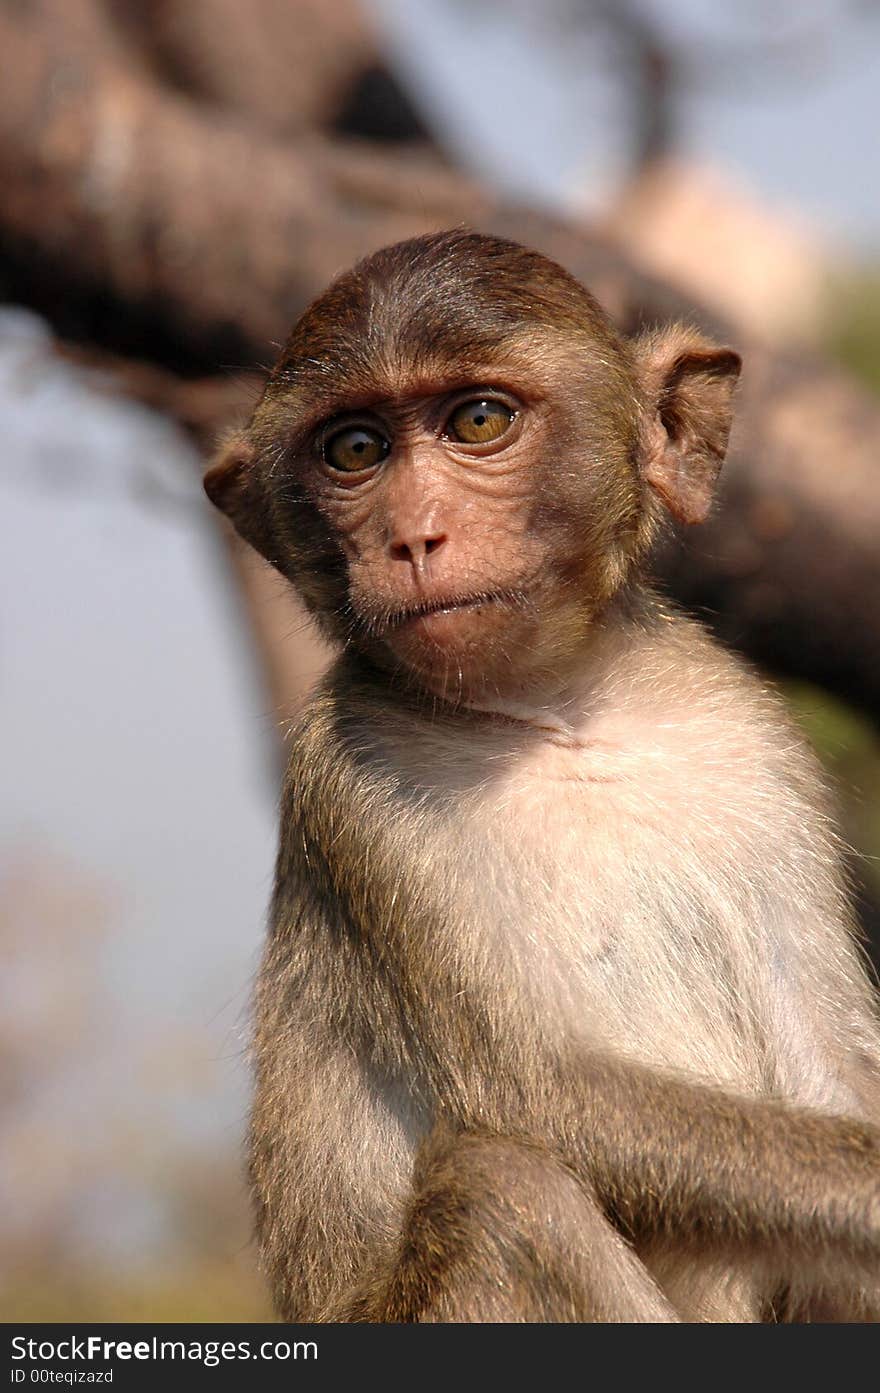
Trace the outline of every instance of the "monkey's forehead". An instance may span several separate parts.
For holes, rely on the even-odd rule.
[[[400,345],[365,346],[361,352],[338,351],[326,346],[323,354],[280,362],[269,379],[256,418],[263,414],[262,408],[272,415],[283,402],[304,425],[342,412],[384,405],[400,405],[471,388],[503,388],[526,401],[541,399],[558,390],[561,380],[575,393],[580,383],[589,388],[599,379],[613,379],[613,387],[628,394],[630,384],[626,360],[612,361],[603,347],[588,339],[577,341],[533,328],[498,342],[441,343],[426,347],[416,354],[402,351]]]
[[[623,351],[621,341],[601,306],[584,286],[556,264],[532,250],[498,239],[455,230],[410,240],[379,251],[336,280],[309,306],[293,329],[269,380],[282,379],[289,385],[341,373],[362,378],[398,375],[410,368],[426,376],[451,363],[467,365],[503,351],[513,341],[531,340],[545,352],[568,341],[597,344],[612,355]]]
[[[366,393],[378,397],[429,393],[443,389],[450,382],[474,380],[486,372],[503,371],[518,376],[543,370],[567,355],[564,347],[542,328],[507,334],[503,339],[487,334],[456,333],[454,325],[447,325],[443,334],[414,337],[339,334],[331,336],[323,335],[295,345],[303,351],[285,353],[274,367],[267,384],[271,388],[307,393],[311,396],[342,395],[348,398]]]
[[[390,300],[389,294],[376,294],[369,302],[344,303],[341,307],[322,299],[295,326],[271,373],[269,381],[283,379],[289,386],[301,381],[314,384],[332,375],[383,382],[409,375],[425,377],[439,376],[459,366],[463,372],[485,361],[503,357],[521,360],[524,367],[537,355],[547,356],[563,348],[566,337],[589,340],[589,326],[553,324],[544,316],[525,317],[508,312],[478,312],[475,305],[422,303],[416,308]]]

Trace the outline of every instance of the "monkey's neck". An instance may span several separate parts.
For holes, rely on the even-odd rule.
[[[530,692],[509,696],[488,694],[463,701],[459,704],[466,709],[544,733],[556,743],[577,746],[580,742],[579,729],[599,690],[615,665],[615,655],[620,652],[622,631],[626,630],[631,637],[656,633],[672,616],[672,609],[654,592],[640,585],[621,589],[593,622],[565,677]]]
[[[573,745],[578,742],[574,723],[548,705],[533,705],[526,702],[499,699],[492,701],[467,701],[461,704],[466,710],[488,715],[513,724],[544,732],[559,743]]]

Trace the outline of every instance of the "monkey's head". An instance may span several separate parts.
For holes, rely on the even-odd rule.
[[[587,290],[555,263],[516,244],[462,230],[416,238],[379,251],[336,280],[299,320],[270,376],[248,429],[228,442],[206,476],[205,490],[247,540],[294,583],[326,632],[444,695],[511,694],[574,661],[602,609],[627,580],[649,543],[660,504],[688,524],[705,518],[726,446],[739,357],[679,325],[625,341]]]

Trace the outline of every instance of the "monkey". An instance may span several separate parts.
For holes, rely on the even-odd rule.
[[[259,1243],[278,1315],[292,1321],[593,1322],[877,1320],[880,1316],[880,1022],[857,937],[831,804],[815,762],[768,684],[661,594],[650,579],[650,547],[667,517],[695,525],[708,515],[729,437],[740,355],[677,323],[623,337],[585,286],[539,252],[463,228],[415,238],[375,252],[330,284],[295,324],[247,425],[226,439],[204,479],[208,497],[298,592],[339,655],[291,735],[268,941],[256,989],[250,1170]]]

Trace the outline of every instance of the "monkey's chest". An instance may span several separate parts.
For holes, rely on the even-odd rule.
[[[667,1067],[694,1069],[747,1087],[753,1074],[761,976],[747,898],[719,889],[707,871],[706,822],[693,820],[687,802],[665,793],[656,780],[613,771],[610,760],[562,758],[536,777],[513,777],[470,811],[464,840],[457,834],[450,842],[464,924],[471,923],[481,951],[503,966],[528,1009],[556,1028]]]

